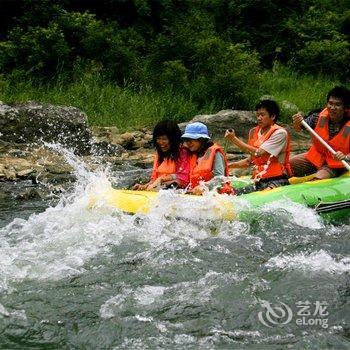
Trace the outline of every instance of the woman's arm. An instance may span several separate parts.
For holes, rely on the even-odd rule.
[[[223,155],[219,152],[217,151],[215,155],[213,167],[213,175],[214,177],[219,176],[225,176],[225,161]]]
[[[152,170],[152,173],[150,181],[145,184],[141,184],[139,183],[135,184],[132,188],[134,190],[147,190],[149,186],[150,187],[152,186],[156,179],[156,174],[157,160],[157,156],[155,153],[154,158]]]

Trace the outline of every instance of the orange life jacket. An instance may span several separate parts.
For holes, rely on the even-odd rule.
[[[190,186],[192,188],[193,188],[199,185],[200,181],[210,181],[213,177],[213,168],[216,152],[220,152],[224,158],[225,166],[225,176],[228,176],[229,173],[228,168],[228,163],[227,158],[223,149],[218,144],[214,144],[207,149],[203,157],[201,157],[197,164],[197,157],[193,157],[191,160]]]
[[[157,152],[154,159],[153,168],[151,179],[154,180],[158,178],[163,175],[168,175],[176,173],[176,161],[168,158],[163,159],[163,160],[159,165],[159,158]]]
[[[340,151],[346,154],[350,153],[350,120],[348,120],[339,132],[330,140],[329,137],[329,123],[330,119],[328,111],[326,107],[324,110],[320,112],[316,126],[314,130],[320,136],[336,151]],[[322,145],[322,143],[315,138],[313,138],[313,144],[309,150],[306,154],[305,158],[308,160],[318,168],[320,168],[325,162],[331,168],[343,168],[344,166],[342,162],[333,158],[332,154]]]
[[[262,178],[271,178],[281,176],[287,173],[288,177],[292,175],[291,169],[289,161],[290,153],[290,138],[287,132],[287,146],[285,152],[285,160],[283,164],[279,162],[278,158],[267,153],[261,156],[252,156],[252,161],[255,166],[252,177],[253,179]],[[280,126],[274,123],[267,132],[259,137],[259,132],[261,128],[258,126],[252,129],[249,134],[248,144],[254,147],[260,148],[263,143],[270,138],[275,131],[279,129],[285,129]]]

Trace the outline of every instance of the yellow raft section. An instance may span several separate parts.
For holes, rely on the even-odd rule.
[[[140,191],[116,189],[111,188],[104,193],[97,196],[92,196],[89,201],[88,208],[93,208],[101,201],[106,204],[118,209],[124,212],[132,214],[138,213],[147,214],[153,209],[155,209],[163,204],[157,202],[161,195],[159,192],[147,191]],[[174,194],[173,198],[169,198],[166,205],[175,217],[177,213],[180,213],[179,202],[175,203],[176,201],[186,199],[187,205],[185,209],[187,211],[186,215],[190,217],[190,212],[193,211],[206,218],[230,220],[234,220],[236,216],[233,210],[232,199],[227,196],[216,194],[209,197],[203,196],[197,196],[185,194]],[[174,198],[174,203],[169,203]]]
[[[174,196],[166,199],[166,206],[169,210],[171,214],[182,216],[185,214],[188,218],[194,210],[201,217],[215,219],[234,220],[237,216],[234,209],[236,196],[232,197],[226,195],[214,194],[210,196],[197,196],[186,194],[174,194]],[[127,213],[133,214],[138,213],[147,214],[153,209],[159,208],[165,204],[158,201],[161,195],[159,192],[147,191],[140,191],[117,189],[111,188],[99,195],[91,196],[88,204],[88,208],[93,208],[101,202]],[[295,177],[289,179],[290,184],[297,184],[309,181],[313,179],[314,175],[304,176],[299,178]],[[258,192],[263,197],[268,190]],[[275,189],[272,191],[281,191],[284,187]],[[181,203],[187,203],[186,207],[181,207]],[[342,176],[350,176],[349,172]],[[248,178],[243,176],[241,179]]]

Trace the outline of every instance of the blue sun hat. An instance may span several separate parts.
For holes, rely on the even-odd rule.
[[[193,122],[195,123],[190,123],[186,126],[185,131],[185,132],[181,137],[181,138],[186,139],[196,139],[203,138],[210,139],[209,133],[206,125],[200,122]]]

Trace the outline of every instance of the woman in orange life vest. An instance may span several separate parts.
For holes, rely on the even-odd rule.
[[[204,187],[201,186],[201,182],[207,182],[217,176],[228,176],[228,162],[224,150],[218,145],[214,143],[209,136],[207,127],[205,124],[198,122],[187,124],[184,134],[182,136],[182,140],[184,141],[184,145],[188,148],[192,155],[191,161],[190,180],[189,192],[199,195],[204,191]]]
[[[135,184],[133,187],[134,190],[154,190],[161,187],[168,188],[168,187],[185,188],[189,182],[190,164],[189,151],[181,145],[181,131],[178,125],[173,120],[163,120],[156,124],[153,131],[153,143],[156,149],[156,152],[153,165],[153,169],[151,178],[149,182],[145,184]]]
[[[311,147],[308,152],[297,155],[291,158],[290,162],[295,176],[303,176],[315,173],[315,179],[322,179],[336,177],[340,175],[346,171],[341,160],[350,161],[350,90],[343,87],[335,87],[327,93],[327,107],[319,111],[311,112],[304,121],[333,148],[336,152],[333,156],[317,139],[313,138]],[[301,131],[301,123],[303,119],[302,113],[298,113],[292,117],[293,119],[293,126],[296,131]]]
[[[249,154],[247,158],[230,164],[229,168],[244,168],[254,166],[252,177],[256,185],[245,189],[243,193],[270,188],[274,188],[288,184],[288,176],[291,176],[289,161],[290,147],[290,139],[286,130],[282,127],[276,124],[280,111],[278,104],[272,100],[262,100],[257,104],[255,108],[257,116],[257,126],[250,130],[247,144],[237,137],[232,129],[226,131],[225,138],[232,142],[243,151]]]

